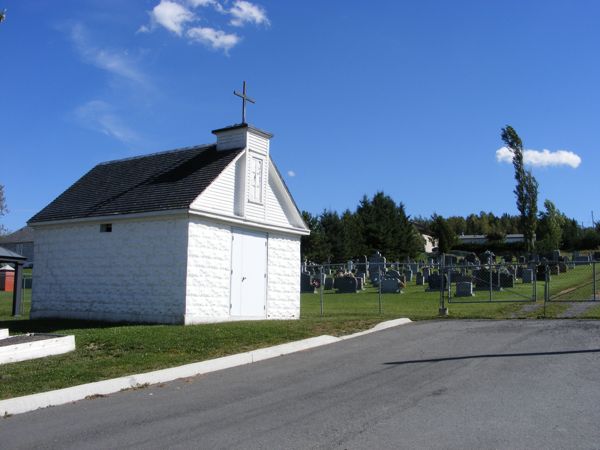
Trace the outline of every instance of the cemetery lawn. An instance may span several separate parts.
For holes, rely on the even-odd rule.
[[[79,321],[66,321],[28,320],[30,290],[25,290],[25,314],[23,319],[10,318],[12,293],[0,292],[0,328],[9,328],[12,334],[31,332],[48,332],[75,335],[77,349],[68,354],[0,366],[0,399],[3,399],[190,363],[325,334],[342,335],[366,329],[382,321],[400,317],[408,317],[413,320],[438,319],[439,292],[425,292],[424,287],[412,284],[405,289],[403,294],[382,294],[381,299],[382,310],[379,314],[379,294],[372,286],[357,294],[337,294],[325,291],[324,297],[324,315],[320,314],[320,294],[302,294],[301,321],[268,321],[223,323],[190,326],[109,324]],[[503,319],[556,318],[568,307],[569,303],[543,303],[543,283],[537,283],[538,303],[501,303],[496,300],[525,300],[532,294],[533,286],[517,283],[514,288],[492,293],[494,302],[478,303],[449,303],[449,319]],[[558,300],[590,299],[592,295],[590,266],[581,266],[552,279],[551,295]],[[478,291],[474,297],[451,300],[488,301],[490,293]],[[600,319],[600,301],[599,306],[588,309],[581,317]]]

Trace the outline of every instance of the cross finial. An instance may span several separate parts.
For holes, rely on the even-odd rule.
[[[243,90],[241,95],[238,91],[234,91],[234,95],[238,96],[238,97],[242,98],[242,124],[246,124],[246,103],[247,101],[253,104],[255,104],[255,100],[251,98],[246,95],[246,81],[243,81]]]

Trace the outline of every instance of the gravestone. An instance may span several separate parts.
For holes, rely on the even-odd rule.
[[[549,266],[550,268],[550,274],[558,276],[560,272],[559,267],[558,265],[554,264],[553,264]]]
[[[440,291],[442,288],[446,290],[448,283],[447,275],[444,274],[443,276],[438,273],[433,273],[429,275],[428,282],[428,291]],[[443,283],[443,288],[442,286]]]
[[[470,282],[458,282],[456,285],[456,292],[455,296],[458,297],[465,297],[474,296],[473,289],[473,284]]]
[[[383,279],[381,282],[381,292],[384,293],[399,293],[400,291],[400,283],[397,279],[393,278],[386,278],[388,279]]]
[[[376,273],[379,271],[384,272],[385,272],[385,270],[386,258],[382,256],[380,252],[376,252],[369,260],[368,265],[369,263],[369,270],[371,274]]]
[[[356,293],[358,289],[358,282],[356,278],[348,276],[343,276],[345,277],[340,277],[336,279],[336,285],[337,293]]]
[[[499,276],[499,286],[502,288],[513,288],[514,286],[514,277],[512,274],[508,273],[500,273]]]
[[[411,282],[413,277],[413,271],[409,269],[404,271],[404,275],[407,282]]]
[[[364,288],[364,282],[363,278],[357,277],[355,277],[355,278],[357,282],[357,290],[363,290]]]
[[[536,280],[539,281],[545,281],[546,279],[546,266],[544,265],[538,265],[536,271]],[[550,281],[550,277],[549,275],[549,279]]]
[[[385,274],[387,278],[391,278],[400,279],[401,275],[397,270],[392,269],[392,270],[387,271],[387,273]]]
[[[353,261],[352,260],[348,260],[347,263],[346,267],[348,272],[352,272],[353,271],[355,266]]]
[[[380,277],[378,273],[370,273],[370,281],[372,285],[372,286],[377,287],[379,286],[379,283]]]
[[[600,251],[596,251],[593,253],[593,257],[594,261],[599,262],[600,262]]]
[[[533,270],[531,269],[522,269],[522,273],[521,277],[524,284],[529,284],[533,282]]]
[[[315,289],[312,283],[311,275],[308,273],[302,273],[301,276],[301,293],[314,293]]]
[[[424,285],[424,277],[422,273],[421,272],[417,272],[416,277],[416,285],[420,286]]]
[[[576,265],[590,265],[591,263],[591,259],[589,255],[585,255],[579,256],[579,255],[573,258],[573,263]]]
[[[428,267],[424,267],[422,270],[423,278],[425,283],[427,283],[431,272],[431,269]]]
[[[330,277],[326,277],[328,278],[325,278],[324,289],[326,290],[330,290],[334,288],[334,279]]]
[[[366,283],[366,273],[361,271],[358,271],[355,276],[358,278],[362,278],[363,282],[363,284]]]
[[[566,263],[564,262],[560,262],[558,265],[560,274],[561,273],[566,273],[568,271],[568,267]]]

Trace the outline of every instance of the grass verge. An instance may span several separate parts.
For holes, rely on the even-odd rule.
[[[402,294],[385,294],[381,296],[381,313],[379,309],[380,297],[374,287],[357,294],[335,294],[327,291],[323,297],[324,313],[321,317],[320,294],[302,294],[301,320],[241,322],[187,326],[109,324],[80,321],[48,321],[23,319],[17,320],[10,318],[12,295],[0,291],[0,328],[9,328],[11,333],[46,332],[75,335],[77,350],[68,354],[0,366],[0,399],[24,395],[132,374],[176,366],[325,334],[342,335],[366,329],[381,321],[401,317],[421,320],[438,318],[439,292],[425,292],[423,286],[410,285]],[[450,318],[487,319],[530,318],[541,317],[543,308],[532,311],[523,310],[524,303],[485,302],[489,299],[489,292],[478,292],[470,300],[483,303],[449,303]],[[556,294],[586,282],[589,272],[578,268],[556,278],[551,294]],[[532,285],[522,285],[493,294],[493,300],[524,299],[531,295]],[[557,317],[567,306],[558,304],[547,304],[546,317]],[[600,318],[600,307],[586,311],[585,318]],[[28,315],[30,300],[30,292],[25,290],[25,307]],[[543,283],[538,283],[538,298],[543,299]]]

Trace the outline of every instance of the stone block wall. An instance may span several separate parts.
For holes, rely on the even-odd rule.
[[[268,273],[267,302],[267,319],[298,319],[300,315],[300,275],[301,267],[300,244],[300,237],[273,233],[269,233],[268,240]]]
[[[182,323],[184,319],[187,245],[187,218],[176,219],[114,220],[112,224],[112,232],[100,232],[100,222],[36,227],[34,277],[31,314],[31,318],[70,318],[115,321]]]
[[[188,237],[187,266],[186,307],[185,324],[230,320],[230,293],[232,230],[230,226],[202,219],[194,218],[189,220]]]

